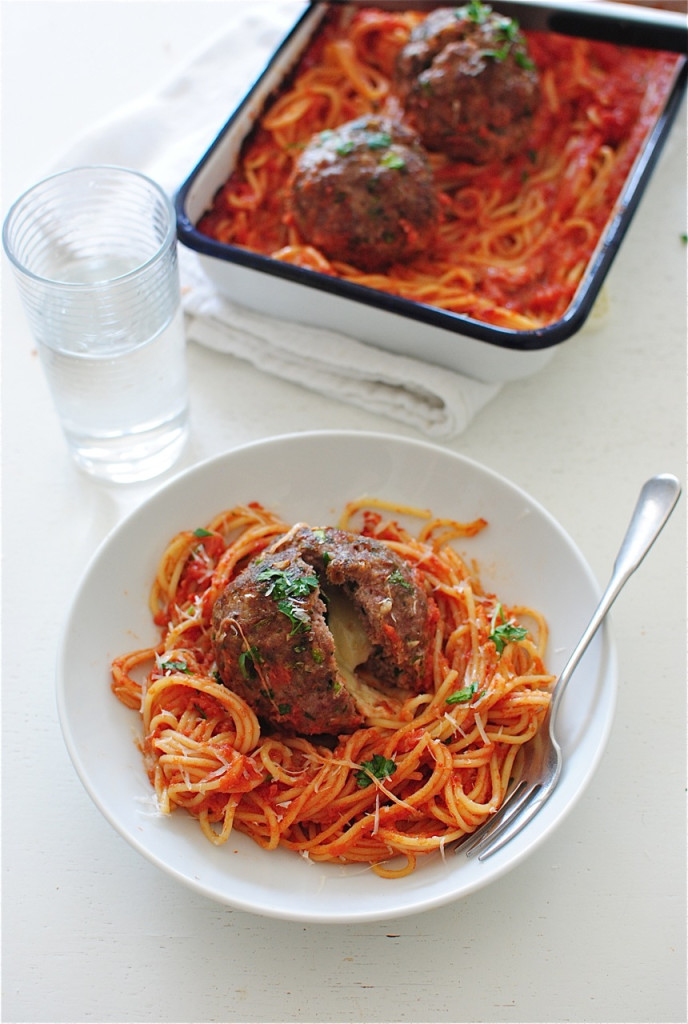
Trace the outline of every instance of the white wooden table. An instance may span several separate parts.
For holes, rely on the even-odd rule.
[[[611,623],[619,658],[619,700],[608,750],[590,787],[561,827],[527,861],[489,887],[459,902],[418,916],[364,925],[308,926],[233,911],[185,890],[142,858],[102,820],[75,775],[62,740],[55,711],[55,656],[64,614],[85,565],[104,535],[163,481],[115,490],[81,476],[69,460],[12,281],[4,264],[2,309],[3,517],[3,1020],[28,1022],[189,1021],[685,1021],[685,497],[646,564],[615,606]],[[605,287],[607,309],[598,325],[565,344],[543,372],[508,386],[450,446],[515,480],[552,511],[577,542],[603,583],[642,481],[658,471],[684,476],[686,461],[685,118],[682,111]],[[2,0],[3,210],[80,131],[158,82],[247,6],[224,1],[91,2]],[[252,367],[193,345],[189,351],[193,413],[191,442],[178,469],[240,443],[282,432],[351,426],[417,436],[413,430],[259,373]],[[269,5],[251,0],[257,24],[269,16]]]

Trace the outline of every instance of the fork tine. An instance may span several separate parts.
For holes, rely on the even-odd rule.
[[[554,786],[536,786],[531,792],[531,800],[523,807],[523,813],[511,817],[505,824],[503,829],[498,830],[497,834],[486,838],[484,842],[479,844],[476,850],[479,860],[483,861],[501,849],[522,831],[525,827],[540,810],[553,791]]]
[[[483,844],[488,842],[502,831],[519,812],[533,794],[533,788],[529,786],[527,780],[520,780],[498,811],[461,845],[457,849],[469,857],[473,856]]]

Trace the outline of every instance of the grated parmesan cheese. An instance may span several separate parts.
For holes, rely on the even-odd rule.
[[[479,733],[483,741],[487,745],[489,745],[491,741],[489,739],[486,732],[480,713],[476,711],[475,716],[475,723]]]

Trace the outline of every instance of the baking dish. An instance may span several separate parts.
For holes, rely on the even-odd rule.
[[[680,59],[670,93],[628,175],[574,297],[564,315],[554,323],[531,330],[516,330],[497,326],[253,252],[239,246],[221,243],[201,233],[196,226],[239,159],[241,148],[264,109],[286,81],[332,4],[311,3],[273,54],[263,71],[176,195],[178,234],[181,243],[198,253],[205,271],[221,292],[230,299],[273,316],[337,331],[387,350],[422,359],[484,381],[503,382],[535,373],[551,359],[559,345],[575,334],[586,321],[632,217],[681,102],[686,79],[686,57]],[[541,0],[512,0],[491,5],[500,12],[517,18],[522,27],[683,53],[686,49],[686,17],[667,12],[633,7],[618,3],[548,2]],[[374,7],[430,9],[438,3],[379,0]]]

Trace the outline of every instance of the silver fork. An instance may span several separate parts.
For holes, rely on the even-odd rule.
[[[588,625],[555,684],[548,714],[537,737],[523,749],[526,762],[519,780],[500,809],[471,836],[456,847],[456,851],[483,860],[495,853],[514,838],[540,810],[555,789],[561,773],[563,763],[561,747],[555,735],[557,716],[566,687],[580,660],[622,588],[642,561],[668,519],[681,493],[679,481],[672,475],[660,474],[647,481],[641,490],[634,512],[615,562],[610,580]]]

